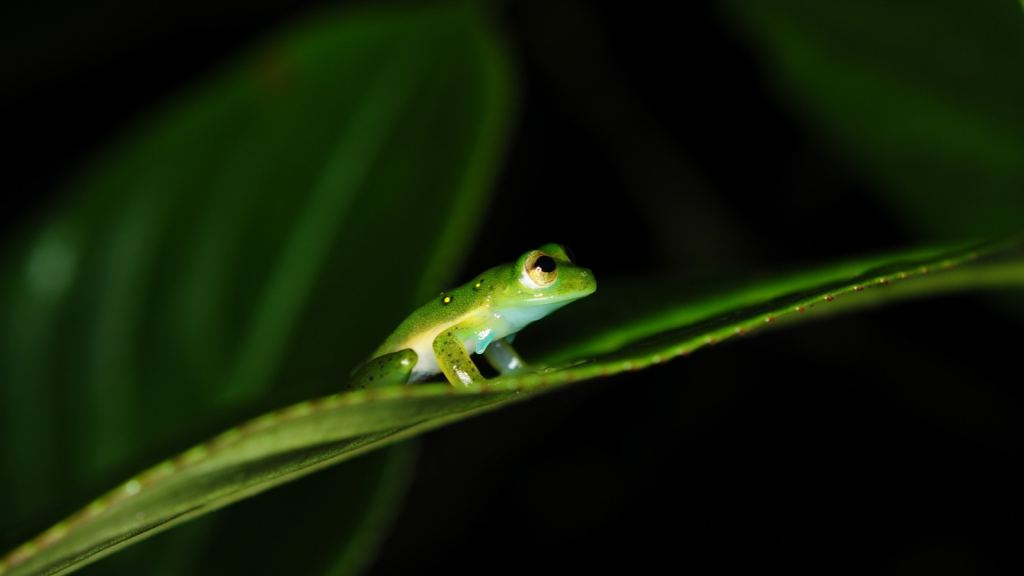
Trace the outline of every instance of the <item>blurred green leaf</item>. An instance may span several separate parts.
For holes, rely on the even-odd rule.
[[[850,164],[878,183],[885,203],[919,231],[931,237],[959,238],[1018,233],[1024,214],[1024,109],[1020,104],[1024,99],[1024,37],[1020,5],[1014,1],[962,2],[955,0],[918,0],[897,3],[874,0],[840,3],[788,0],[773,2],[735,0],[730,6],[781,91],[789,97],[808,124],[824,130],[850,158]]]
[[[502,378],[482,387],[454,388],[447,383],[389,387],[334,395],[291,406],[229,430],[209,441],[134,477],[9,556],[10,576],[53,572],[133,542],[133,537],[149,534],[359,454],[511,402],[517,402],[573,382],[649,367],[768,325],[811,317],[810,309],[819,305],[851,309],[907,297],[967,289],[1024,286],[1024,259],[1019,240],[964,248],[919,250],[870,258],[758,284],[689,305],[661,306],[667,313],[659,317],[636,317],[631,325],[618,325],[594,338],[567,347],[577,352],[604,350],[591,358],[579,357],[562,365],[511,378]],[[605,343],[619,334],[627,335],[625,342]]]
[[[496,171],[509,128],[512,85],[508,56],[483,7],[464,2],[318,13],[259,46],[165,106],[126,135],[68,190],[67,199],[17,246],[9,247],[0,269],[0,420],[5,428],[0,437],[0,534],[5,544],[56,519],[70,505],[78,506],[96,489],[157,458],[193,443],[197,432],[209,434],[246,416],[337,389],[357,362],[370,352],[407,310],[448,283],[467,252]],[[349,520],[327,519],[319,529],[339,537],[363,512],[355,511]],[[388,467],[367,467],[347,479],[355,485],[372,484]],[[238,524],[229,530],[267,531],[275,528]],[[295,496],[315,503],[322,496],[306,493]],[[340,544],[316,551],[331,557]]]
[[[191,566],[183,572],[190,574],[226,574],[241,571],[253,573],[282,573],[340,575],[361,573],[376,556],[378,549],[402,506],[414,459],[415,442],[403,442],[366,455],[342,466],[326,470],[301,482],[290,484],[269,492],[258,499],[248,500],[218,513],[218,523],[226,529],[211,530],[203,542],[202,562]],[[282,554],[252,555],[253,549],[291,551]],[[261,526],[261,530],[238,531],[231,528],[246,525]],[[318,494],[316,499],[300,497],[304,493]]]

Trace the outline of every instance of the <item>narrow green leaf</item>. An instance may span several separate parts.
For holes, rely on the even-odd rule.
[[[846,310],[913,297],[957,290],[1024,286],[1024,259],[1021,242],[1013,241],[962,248],[921,250],[871,258],[752,285],[735,294],[722,294],[718,300],[671,308],[665,319],[638,318],[633,326],[620,325],[611,331],[629,334],[630,342],[610,347],[602,337],[580,341],[572,350],[602,350],[591,358],[581,357],[533,373],[497,380],[484,387],[454,388],[447,384],[403,386],[332,395],[288,407],[244,424],[132,478],[13,553],[0,563],[0,573],[12,576],[52,573],[84,563],[180,522],[373,449],[488,410],[553,390],[569,383],[652,366],[764,326],[787,324],[817,315],[820,308],[844,306]]]

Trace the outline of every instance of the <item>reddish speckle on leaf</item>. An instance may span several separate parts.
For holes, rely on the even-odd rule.
[[[904,280],[909,278],[910,277],[909,274],[905,273],[901,273],[900,276]]]
[[[49,530],[41,535],[36,541],[40,548],[44,548],[48,547],[58,541],[62,538],[62,534],[59,533],[53,530]]]
[[[806,309],[802,306],[798,306],[794,309],[799,313],[803,313],[805,310]]]
[[[775,318],[772,316],[768,316],[764,319],[767,323],[771,323],[775,321]]]
[[[856,291],[861,291],[863,290],[863,286],[862,285],[859,285],[855,286],[855,288]]]
[[[879,280],[879,283],[885,285],[889,284],[889,280],[887,278],[883,278]]]
[[[926,267],[927,268],[923,268],[922,271],[923,274],[930,274],[930,269]]]
[[[742,336],[743,335],[747,332],[746,331],[744,328],[740,327],[738,328],[736,328],[735,332],[740,335]]]
[[[830,302],[834,300],[834,299],[833,295],[826,295],[825,300]]]
[[[953,268],[953,263],[951,262],[946,262],[945,264],[944,262],[944,266],[947,270]]]

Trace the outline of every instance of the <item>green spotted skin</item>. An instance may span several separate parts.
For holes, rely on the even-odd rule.
[[[573,301],[596,291],[596,280],[590,270],[576,265],[564,247],[557,244],[547,244],[538,249],[527,252],[515,261],[487,270],[461,286],[446,291],[414,311],[353,374],[346,389],[359,389],[426,380],[442,372],[452,385],[465,386],[485,381],[471,359],[472,353],[489,354],[489,359],[504,375],[524,368],[521,360],[509,344],[509,338],[530,323]],[[404,351],[413,353],[393,356]]]
[[[361,390],[371,387],[377,387],[407,383],[413,368],[417,362],[418,356],[415,352],[409,349],[405,349],[394,353],[386,354],[370,360],[361,365],[351,377],[349,390]]]

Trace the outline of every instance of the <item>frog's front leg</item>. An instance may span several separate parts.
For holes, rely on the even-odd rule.
[[[409,348],[374,358],[366,362],[353,373],[344,390],[355,390],[407,383],[411,372],[418,361],[418,354]]]
[[[486,382],[486,380],[476,367],[466,349],[465,341],[480,338],[473,329],[481,323],[476,319],[472,319],[444,330],[433,340],[433,350],[439,366],[451,384],[467,386]],[[487,347],[487,342],[483,342],[483,346]]]
[[[526,368],[525,362],[509,343],[514,335],[492,342],[483,353],[485,357],[491,365],[503,376],[511,374]]]

